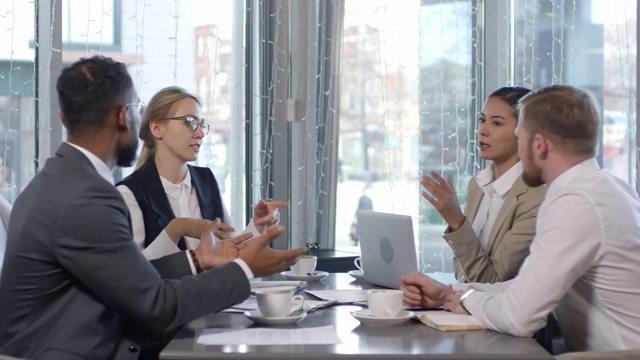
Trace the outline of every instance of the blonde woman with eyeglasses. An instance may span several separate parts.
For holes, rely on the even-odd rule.
[[[187,163],[196,160],[204,138],[210,130],[210,125],[204,120],[201,104],[197,98],[180,87],[171,86],[161,90],[153,96],[143,113],[140,134],[143,146],[135,171],[116,185],[121,193],[130,211],[134,239],[148,259],[155,259],[181,250],[194,249],[198,246],[200,235],[217,218],[221,223],[216,235],[220,238],[227,238],[235,229],[228,223],[231,219],[222,200],[217,180],[209,168],[193,166]],[[286,201],[265,202],[261,200],[254,208],[254,217],[242,233],[250,232],[255,236],[262,234],[268,226],[276,223],[279,219],[278,208],[287,206]]]

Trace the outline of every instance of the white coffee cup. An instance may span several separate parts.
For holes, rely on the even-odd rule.
[[[376,317],[396,317],[402,308],[402,303],[403,293],[401,290],[379,289],[367,290],[367,301],[370,314]]]
[[[291,270],[294,275],[300,275],[300,276],[312,274],[315,270],[317,263],[317,257],[310,255],[303,255],[298,258],[296,263],[290,267]]]
[[[257,291],[256,296],[259,310],[263,316],[267,318],[272,317],[283,317],[287,316],[293,312],[302,309],[304,298],[300,295],[295,295],[289,290],[267,290],[265,291]]]
[[[362,258],[358,257],[354,259],[354,265],[361,271],[362,271],[361,260],[361,259]]]

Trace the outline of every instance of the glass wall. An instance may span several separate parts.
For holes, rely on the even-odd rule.
[[[636,72],[637,56],[636,1],[566,0],[531,0],[494,2],[472,1],[374,1],[365,3],[346,0],[345,7],[340,112],[339,180],[337,190],[335,243],[338,248],[358,250],[354,213],[359,208],[409,215],[413,217],[422,271],[451,271],[452,252],[441,237],[445,227],[439,214],[420,195],[419,176],[431,170],[453,175],[460,203],[464,206],[467,182],[474,173],[488,165],[477,158],[475,122],[485,96],[497,87],[514,84],[535,88],[556,83],[566,83],[590,89],[600,100],[604,121],[599,158],[605,169],[632,183],[636,182]]]
[[[636,129],[637,2],[632,0],[521,0],[517,1],[437,0],[226,1],[188,0],[172,1],[66,0],[53,3],[61,10],[58,18],[47,15],[34,27],[36,3],[28,0],[0,2],[0,126],[0,194],[12,202],[41,165],[41,157],[62,140],[59,121],[55,110],[49,118],[38,107],[37,86],[51,85],[61,67],[82,57],[100,53],[127,63],[143,102],[164,86],[179,85],[199,96],[211,128],[196,164],[211,167],[219,181],[225,202],[233,213],[235,225],[243,223],[252,203],[263,197],[289,201],[290,209],[284,216],[288,238],[276,245],[280,247],[316,242],[322,247],[358,251],[354,214],[359,207],[413,216],[422,271],[451,271],[451,251],[441,237],[445,225],[435,210],[420,195],[419,175],[432,169],[453,176],[461,204],[471,175],[488,165],[477,159],[475,120],[487,94],[501,85],[516,84],[535,88],[552,83],[567,83],[592,89],[602,104],[604,120],[600,158],[605,168],[631,183],[637,182]],[[53,41],[38,46],[34,29],[59,31],[62,44],[61,65],[43,62],[36,67],[37,49],[58,55]],[[131,169],[116,169],[116,177],[126,176]],[[50,69],[51,77],[41,79],[41,69]]]
[[[0,2],[0,52],[0,195],[12,202],[34,174],[36,137],[35,133],[34,70],[35,55],[34,40],[34,2],[24,0],[11,2]]]
[[[166,86],[177,85],[196,95],[201,101],[205,118],[210,124],[212,129],[203,141],[196,165],[210,167],[217,179],[225,202],[237,224],[243,223],[244,203],[231,203],[231,187],[238,182],[231,179],[228,165],[232,135],[241,138],[243,134],[232,134],[231,119],[231,93],[230,86],[232,66],[242,67],[241,63],[232,64],[232,29],[235,20],[242,22],[241,18],[234,20],[233,11],[234,2],[220,1],[133,2],[129,1],[113,0],[77,2],[63,4],[63,60],[66,65],[80,58],[98,53],[114,57],[128,65],[142,102],[148,102],[155,92]],[[115,169],[116,180],[127,175],[133,168]],[[243,171],[241,162],[236,164]],[[243,190],[243,186],[237,186],[237,190]],[[242,109],[241,101],[236,107]]]
[[[602,137],[599,157],[604,168],[632,184],[636,182],[637,173],[636,160],[636,85],[637,51],[637,2],[633,0],[599,0],[567,1],[530,0],[516,2],[515,13],[515,82],[536,88],[547,84],[566,83],[590,89],[598,100],[603,111]]]
[[[452,174],[462,203],[473,159],[474,117],[476,112],[474,99],[478,96],[474,81],[472,35],[475,12],[471,1],[376,1],[370,2],[346,1],[345,8],[340,113],[339,181],[337,185],[336,248],[359,250],[355,217],[357,208],[412,216],[420,255],[420,266],[423,271],[452,271],[452,253],[441,237],[445,227],[441,217],[421,196],[420,175],[430,170],[445,174]]]

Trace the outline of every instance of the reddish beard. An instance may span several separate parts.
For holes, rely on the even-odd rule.
[[[522,178],[525,184],[531,187],[537,187],[542,185],[545,183],[542,178],[542,169],[536,167],[534,163],[533,153],[532,148],[533,138],[530,138],[528,144],[528,149],[526,158],[527,162],[523,161],[523,171]]]

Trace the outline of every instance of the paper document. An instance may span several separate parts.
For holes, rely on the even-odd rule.
[[[258,310],[258,306],[257,301],[255,295],[250,295],[246,300],[241,303],[236,304],[228,307],[222,310],[222,312],[239,313],[243,313],[246,311],[251,311]],[[318,300],[309,300],[305,299],[303,305],[304,310],[310,309],[319,308],[328,303],[328,301]]]
[[[256,310],[258,309],[257,300],[255,296],[256,295],[250,295],[246,300],[241,303],[236,304],[228,307],[225,309],[221,311],[224,312],[235,312],[242,313],[246,311],[251,311]]]
[[[346,304],[358,302],[366,302],[367,298],[366,296],[367,290],[305,290],[305,292],[321,299],[328,300],[332,300],[337,301],[338,304]]]
[[[259,290],[261,291],[272,290],[279,290],[290,289],[296,293],[307,287],[307,281],[250,281],[251,291],[252,294]]]
[[[258,328],[236,329],[221,329],[209,328],[204,330],[197,339],[197,343],[207,345],[276,345],[299,344],[307,344],[311,345],[320,344],[342,344],[341,340],[332,325],[321,327],[286,329],[278,328]]]
[[[414,312],[421,322],[429,326],[442,331],[463,330],[474,330],[487,329],[487,327],[478,321],[476,318],[471,315],[466,315],[458,314],[447,311],[423,311],[421,312]]]

